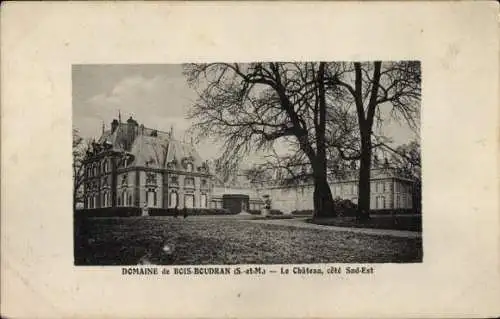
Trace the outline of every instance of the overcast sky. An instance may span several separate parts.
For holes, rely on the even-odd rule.
[[[184,131],[192,124],[185,118],[188,109],[196,99],[195,91],[189,88],[183,75],[181,65],[164,65],[73,65],[73,127],[78,129],[84,138],[100,137],[103,122],[108,130],[112,120],[118,117],[118,112],[121,112],[122,121],[126,121],[131,116],[146,127],[167,131],[173,126],[176,138],[182,139]],[[393,139],[395,145],[406,143],[410,140],[415,138],[415,134],[405,125],[393,121],[382,128],[385,135]],[[197,148],[201,156],[207,159],[216,158],[219,154],[219,148],[210,141],[201,141]]]

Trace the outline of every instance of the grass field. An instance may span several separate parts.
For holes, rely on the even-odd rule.
[[[323,230],[300,228],[290,226],[256,223],[249,220],[227,217],[193,217],[185,219],[168,217],[130,217],[126,218],[89,218],[79,220],[76,224],[77,235],[75,241],[75,265],[136,265],[140,258],[149,252],[153,255],[152,260],[158,260],[158,250],[166,244],[174,249],[168,260],[158,263],[182,265],[235,264],[328,263],[371,263],[394,262],[422,262],[422,243],[420,238],[398,238],[359,234],[343,231]]]

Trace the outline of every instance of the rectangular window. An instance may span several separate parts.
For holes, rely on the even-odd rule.
[[[207,195],[203,193],[202,195],[201,193],[200,206],[202,208],[206,208],[206,205]]]

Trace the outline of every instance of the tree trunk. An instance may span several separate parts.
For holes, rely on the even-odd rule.
[[[324,178],[320,177],[315,177],[314,182],[314,193],[313,197],[314,203],[314,218],[331,217],[335,217],[336,213],[333,206],[333,199],[331,191],[326,176]]]
[[[315,120],[316,135],[317,153],[316,161],[313,166],[314,174],[314,218],[323,217],[332,217],[336,216],[333,203],[333,199],[327,177],[326,148],[325,138],[326,130],[326,103],[324,79],[325,67],[325,63],[321,61],[318,71],[318,106],[319,106],[317,123]]]
[[[326,162],[326,157],[322,160],[318,160],[317,158],[311,161],[313,163],[312,168],[313,168],[314,188],[313,198],[314,208],[314,214],[313,218],[331,217],[335,217],[337,215],[334,209],[333,201],[333,197],[330,188],[327,177]]]
[[[357,216],[359,220],[365,220],[370,218],[369,214],[370,208],[370,182],[371,160],[372,152],[371,137],[369,133],[364,133],[366,134],[362,134],[362,141],[361,145],[362,149],[361,153],[359,174],[358,189],[359,187],[358,204],[358,216]]]
[[[77,201],[77,194],[76,187],[74,187],[73,194],[73,209],[74,213],[76,211]]]

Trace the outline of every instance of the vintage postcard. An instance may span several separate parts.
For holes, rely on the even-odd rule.
[[[481,317],[499,314],[497,301],[500,296],[498,174],[498,6],[488,2],[392,3],[263,3],[161,3],[14,3],[2,7],[2,315],[9,317],[86,318],[103,317],[220,318],[295,317],[299,318],[394,317]]]

